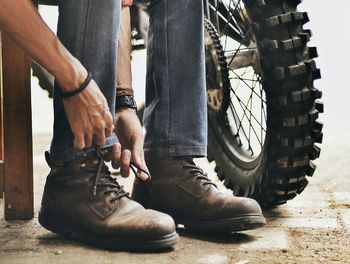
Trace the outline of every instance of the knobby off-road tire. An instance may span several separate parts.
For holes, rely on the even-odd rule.
[[[296,11],[301,1],[295,0],[244,0],[244,8],[237,12],[233,10],[238,5],[227,7],[230,0],[219,0],[219,5],[226,5],[226,9],[232,10],[228,13],[221,8],[216,8],[216,12],[221,12],[221,18],[217,19],[209,18],[217,30],[218,38],[222,40],[216,43],[217,54],[225,56],[226,52],[223,42],[223,36],[231,34],[224,25],[235,12],[246,18],[245,24],[250,24],[251,38],[256,45],[256,57],[258,66],[254,66],[264,94],[260,91],[262,103],[266,117],[266,123],[261,129],[265,135],[261,139],[261,152],[250,159],[240,153],[246,152],[240,140],[241,134],[232,133],[235,124],[228,117],[229,108],[221,113],[215,113],[209,108],[209,136],[208,157],[209,161],[215,160],[218,177],[224,181],[225,186],[233,190],[235,195],[254,197],[263,206],[273,206],[285,203],[303,191],[309,182],[305,176],[312,176],[316,167],[312,161],[318,158],[320,154],[320,148],[315,144],[322,142],[322,123],[318,122],[319,113],[323,112],[323,104],[317,100],[323,95],[314,86],[314,80],[320,78],[320,72],[316,67],[314,59],[317,55],[316,48],[306,46],[311,36],[311,31],[303,29],[303,25],[308,21],[308,13]],[[223,76],[227,75],[226,70],[231,67],[222,60],[221,65]],[[232,91],[233,81],[231,78],[231,89],[230,100],[236,96]],[[207,31],[214,31],[209,23],[206,27]],[[238,107],[236,104],[229,107]]]
[[[53,98],[54,82],[54,78],[51,74],[38,64],[36,62],[32,61],[31,65],[32,69],[32,74],[33,76],[38,78],[39,86],[45,91],[47,91],[48,95],[49,98]]]

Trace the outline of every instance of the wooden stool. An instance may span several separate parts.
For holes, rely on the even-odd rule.
[[[0,137],[0,200],[4,195],[5,203],[5,220],[29,219],[33,218],[34,214],[33,193],[33,164],[32,141],[31,99],[31,93],[30,86],[31,76],[30,59],[9,39],[0,33]],[[37,7],[39,4],[50,5],[58,5],[58,0],[31,0]]]
[[[30,78],[31,74],[30,63],[30,59],[20,50],[15,45],[10,39],[3,35],[0,38],[0,77],[1,99],[0,132],[0,158],[2,161],[0,164],[0,199],[4,192],[5,220],[28,219],[33,218],[33,164],[32,141],[31,102]]]

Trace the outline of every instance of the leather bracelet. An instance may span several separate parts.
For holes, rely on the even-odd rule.
[[[133,90],[134,89],[128,88],[117,88],[116,90],[116,94],[117,98],[119,96],[132,96],[134,95]]]
[[[115,111],[116,111],[122,107],[128,107],[136,110],[137,112],[137,106],[133,96],[116,96],[116,102]]]
[[[82,84],[77,88],[71,91],[67,92],[63,92],[60,90],[61,97],[65,99],[68,98],[69,98],[83,91],[89,84],[92,79],[92,75],[89,71],[88,74],[86,78]]]

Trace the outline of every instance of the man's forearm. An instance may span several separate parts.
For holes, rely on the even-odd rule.
[[[123,7],[121,13],[121,22],[118,43],[118,56],[117,79],[117,94],[123,95],[125,92],[125,95],[130,95],[133,93],[132,88],[132,82],[131,63],[130,59],[131,47],[131,29],[130,12],[129,7]]]
[[[53,74],[63,90],[68,91],[77,87],[81,84],[86,77],[87,73],[85,69],[78,60],[71,55],[45,23],[40,16],[38,12],[30,0],[0,0],[0,30],[10,38],[26,53],[34,60],[40,64],[52,74]]]

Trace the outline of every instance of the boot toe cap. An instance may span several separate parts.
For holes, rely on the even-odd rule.
[[[133,213],[132,215],[119,218],[111,222],[109,226],[109,234],[113,236],[127,239],[136,240],[151,240],[160,239],[176,234],[176,229],[174,221],[169,215],[157,211],[146,209],[144,209]]]
[[[148,230],[153,236],[164,237],[168,236],[175,233],[176,231],[176,226],[174,221],[172,217],[164,213],[159,212],[154,210],[149,209],[145,211],[144,220]]]
[[[250,214],[262,215],[262,210],[258,202],[255,200],[254,199],[241,197],[242,198],[239,198],[241,202],[241,206],[240,209],[241,209],[243,213]]]

